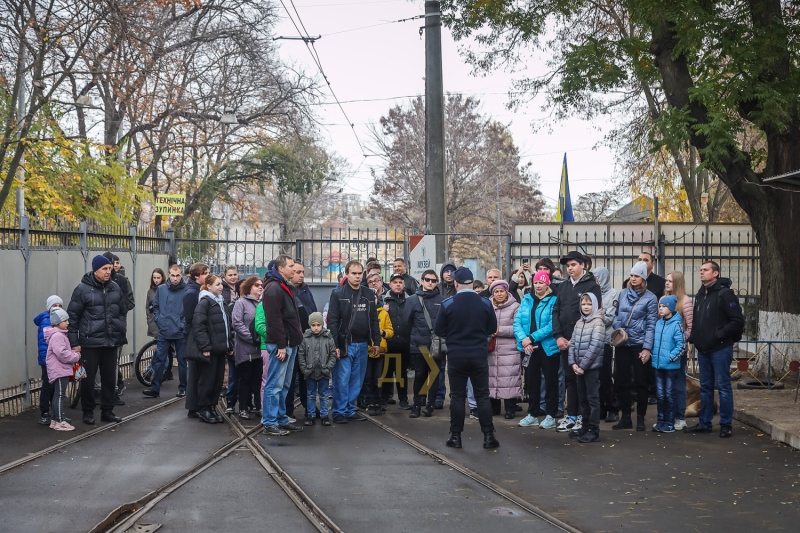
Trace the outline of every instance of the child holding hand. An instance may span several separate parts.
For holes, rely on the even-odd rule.
[[[47,374],[50,382],[54,387],[54,393],[52,406],[53,414],[50,427],[58,431],[71,431],[75,429],[64,417],[64,405],[66,394],[66,390],[69,384],[70,378],[74,376],[73,365],[80,360],[80,354],[71,348],[67,333],[69,322],[69,317],[65,309],[53,307],[50,313],[50,322],[51,326],[44,329],[44,335],[48,345],[46,357]]]
[[[661,297],[658,308],[659,318],[656,324],[655,332],[652,364],[655,370],[657,393],[657,406],[658,416],[657,423],[652,430],[656,432],[671,433],[675,431],[674,421],[676,417],[676,410],[677,402],[676,393],[678,380],[685,379],[681,374],[681,356],[685,348],[686,343],[683,328],[683,320],[680,313],[676,311],[677,297],[673,295]]]

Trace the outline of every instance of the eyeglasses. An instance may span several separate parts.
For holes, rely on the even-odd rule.
[[[432,283],[436,283],[438,280],[435,278],[423,278],[422,282]]]
[[[263,284],[261,283],[255,283],[255,285],[254,283],[255,287],[263,287]]]

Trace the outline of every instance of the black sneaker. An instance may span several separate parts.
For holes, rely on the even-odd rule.
[[[298,426],[291,423],[288,424],[282,425],[281,424],[280,428],[287,431],[292,432],[300,432],[304,431],[302,426]]]
[[[397,403],[395,399],[393,398],[388,398],[386,401],[387,404],[392,405],[396,404]]]
[[[407,399],[401,399],[398,406],[400,410],[407,410],[411,409],[411,405],[409,403]]]
[[[125,403],[117,394],[114,399],[114,405],[117,406],[121,406],[125,405]]]
[[[277,426],[265,426],[265,432],[270,435],[277,436],[285,436],[289,435],[289,431],[286,430],[281,427]]]
[[[146,389],[142,391],[143,395],[150,398],[159,398],[160,396],[159,392],[151,389]]]
[[[181,398],[186,396],[186,394],[185,390],[179,390],[176,395],[176,397]]]
[[[437,400],[434,405],[434,409],[438,410],[442,410],[444,406],[444,404],[443,400]]]
[[[41,425],[49,426],[51,423],[51,418],[49,413],[42,413],[40,418],[38,422]]]
[[[478,420],[479,418],[477,409],[470,409],[469,413],[469,417],[472,419]]]
[[[322,426],[331,426],[331,424],[330,420],[326,417],[324,418],[322,418],[321,423]]]
[[[357,412],[352,415],[345,418],[349,421],[365,421],[368,419]]]
[[[246,410],[242,410],[244,411],[240,411],[238,416],[242,419],[245,420],[250,420],[251,418],[251,414]]]
[[[340,415],[335,415],[333,418],[333,422],[337,424],[347,424],[347,420],[344,416]]]
[[[731,426],[720,426],[720,432],[719,434],[720,438],[731,438],[732,436],[732,430]]]

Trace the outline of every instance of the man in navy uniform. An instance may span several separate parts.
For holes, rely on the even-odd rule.
[[[435,335],[446,338],[447,348],[447,368],[451,389],[450,413],[451,417],[450,430],[451,436],[446,443],[447,447],[462,448],[461,434],[463,430],[465,417],[465,403],[467,392],[467,380],[471,381],[473,387],[481,429],[484,434],[484,449],[499,448],[499,443],[495,437],[492,419],[492,410],[489,398],[488,337],[497,332],[497,321],[491,302],[473,291],[473,273],[467,268],[462,266],[455,270],[453,275],[456,291],[455,295],[444,300],[435,321],[434,330]]]

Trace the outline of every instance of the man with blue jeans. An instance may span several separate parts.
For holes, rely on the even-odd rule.
[[[267,369],[262,402],[262,422],[268,435],[285,436],[292,432],[302,431],[302,426],[294,425],[286,414],[286,402],[298,347],[304,339],[293,287],[289,281],[293,276],[294,261],[289,255],[279,255],[264,282],[264,291],[262,297],[262,307],[264,311],[267,325],[265,344],[268,355]]]
[[[345,267],[346,283],[332,293],[329,304],[328,317],[328,327],[337,345],[337,362],[333,369],[333,421],[338,424],[343,424],[349,421],[363,421],[367,419],[356,412],[356,403],[364,381],[368,356],[368,346],[372,342],[374,355],[379,355],[381,336],[375,301],[375,295],[370,288],[362,286],[363,267],[358,261],[349,261]]]
[[[703,285],[695,297],[692,331],[689,340],[697,350],[697,357],[700,374],[701,396],[701,405],[698,424],[684,429],[685,433],[711,433],[714,410],[714,386],[719,390],[720,415],[720,438],[729,438],[732,434],[733,398],[730,375],[730,367],[733,355],[733,345],[741,339],[744,326],[743,314],[737,297],[730,288],[731,279],[720,278],[720,267],[716,262],[708,261],[701,266],[700,279]]]
[[[159,330],[155,355],[152,361],[153,375],[150,388],[143,391],[144,396],[155,398],[160,397],[160,389],[168,361],[168,352],[170,344],[174,344],[179,367],[179,389],[176,397],[184,397],[187,385],[187,364],[184,357],[185,351],[185,326],[183,302],[187,284],[182,275],[180,265],[172,265],[169,270],[168,282],[159,286],[153,299],[152,305],[154,317]]]

